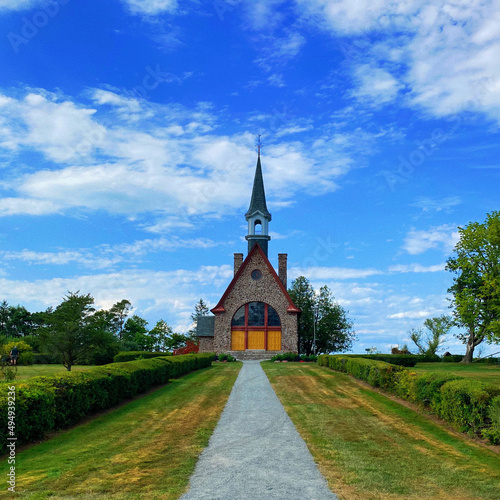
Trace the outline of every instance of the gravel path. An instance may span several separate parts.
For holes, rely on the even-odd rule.
[[[273,390],[261,366],[259,361],[245,361],[224,410],[207,447],[202,454],[190,482],[190,489],[180,500],[333,500],[337,498],[328,488],[303,440],[299,435]]]

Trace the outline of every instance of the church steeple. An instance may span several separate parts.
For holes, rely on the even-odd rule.
[[[248,223],[248,235],[245,237],[248,242],[248,253],[257,242],[267,257],[268,254],[268,242],[271,238],[268,233],[268,224],[272,219],[271,215],[267,208],[262,171],[260,156],[260,139],[259,142],[258,156],[250,206],[245,216]]]

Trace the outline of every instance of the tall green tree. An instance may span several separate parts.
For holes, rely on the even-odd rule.
[[[41,330],[41,335],[44,345],[52,352],[58,353],[62,360],[63,365],[69,371],[76,362],[85,358],[97,348],[103,348],[109,341],[109,333],[100,327],[94,316],[94,300],[90,294],[82,295],[70,292],[63,301],[53,312],[47,314],[46,323]]]
[[[123,299],[112,306],[109,312],[112,317],[112,324],[114,327],[115,332],[120,340],[122,340],[123,329],[125,321],[128,315],[132,308],[131,302],[125,299]]]
[[[122,336],[122,340],[136,343],[140,350],[149,351],[153,349],[154,341],[148,334],[149,333],[147,328],[148,322],[143,318],[137,315],[134,315],[127,319],[124,325]]]
[[[326,286],[321,287],[317,294],[307,278],[301,276],[292,282],[292,287],[289,291],[290,295],[296,306],[300,308],[302,312],[299,317],[299,352],[304,354],[319,353],[344,352],[350,350],[356,337],[351,320],[347,317],[347,313],[334,299],[333,292]]]
[[[472,222],[466,226],[458,228],[460,238],[454,249],[454,256],[448,259],[446,269],[454,274],[453,284],[447,291],[453,295],[452,303],[454,319],[457,325],[465,329],[465,332],[456,335],[466,346],[466,353],[462,361],[464,363],[472,363],[474,349],[483,342],[496,343],[500,342],[500,211],[489,213],[484,223]]]
[[[197,321],[199,316],[205,316],[209,315],[210,311],[209,307],[204,300],[200,298],[200,299],[196,304],[193,312],[191,315],[191,320],[193,321],[193,325],[187,333],[188,338],[196,341],[197,339],[196,332],[197,334]]]

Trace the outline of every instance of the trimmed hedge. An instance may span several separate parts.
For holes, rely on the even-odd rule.
[[[347,354],[341,355],[344,358],[353,358],[370,359],[387,363],[400,366],[411,367],[415,366],[417,362],[421,361],[418,356],[414,355],[404,355],[382,354],[365,354],[367,355],[359,354]],[[332,357],[332,355],[321,355],[318,357],[324,356],[328,356]]]
[[[115,363],[132,361],[140,359],[148,359],[152,358],[159,357],[171,356],[173,354],[166,352],[160,352],[138,351],[122,351],[114,356],[113,361]]]
[[[16,399],[15,432],[18,444],[33,442],[43,438],[47,432],[67,427],[96,412],[111,408],[121,402],[160,384],[166,384],[170,378],[175,378],[194,370],[210,366],[214,355],[203,353],[141,360],[104,365],[82,372],[69,372],[52,376],[42,376],[12,383],[2,383],[0,394],[0,420],[7,423],[8,401],[8,392],[10,387],[15,387]],[[6,448],[8,427],[5,425],[0,428],[0,444],[3,453]]]
[[[476,434],[481,434],[495,444],[500,441],[500,387],[450,374],[432,373],[419,373],[413,372],[403,367],[393,365],[381,361],[342,355],[320,355],[318,359],[318,364],[339,371],[347,373],[372,385],[393,393],[402,398],[425,407],[440,417],[452,423],[457,430]]]

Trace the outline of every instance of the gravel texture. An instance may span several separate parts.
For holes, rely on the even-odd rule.
[[[320,473],[305,443],[296,430],[272,388],[258,361],[245,361],[224,410],[207,447],[201,455],[190,483],[190,489],[180,500],[286,500],[329,500],[337,498],[328,488],[325,480]]]

